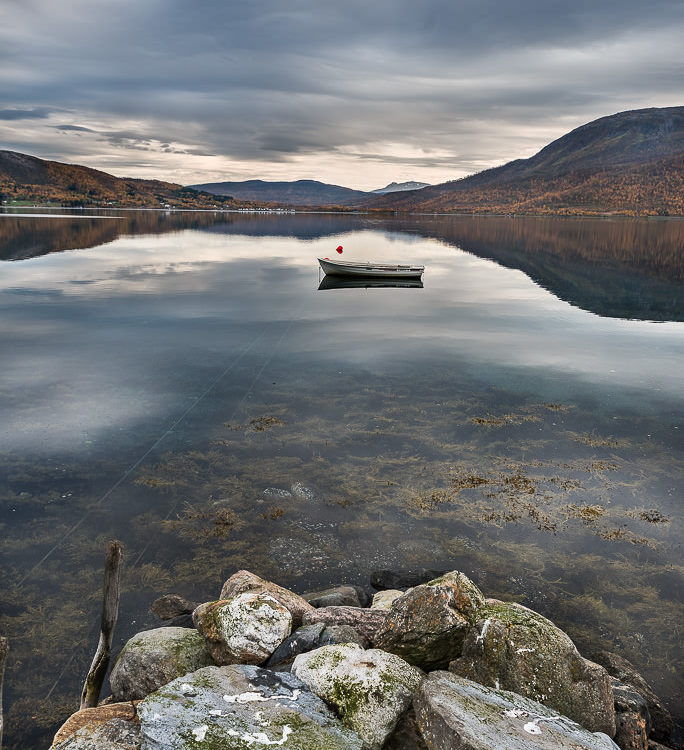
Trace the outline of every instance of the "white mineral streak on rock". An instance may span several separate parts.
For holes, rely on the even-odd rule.
[[[527,653],[531,653],[535,651],[537,649],[531,648],[520,648],[515,650],[517,654]]]
[[[192,734],[194,735],[196,742],[202,742],[205,738],[207,732],[209,728],[207,724],[204,724],[192,730]]]
[[[523,709],[510,709],[512,710],[504,711],[504,715],[510,718],[520,718],[528,715],[527,711]]]
[[[209,711],[209,714],[213,716],[222,716],[222,711],[218,709],[213,709]]]
[[[185,695],[189,696],[193,696],[197,695],[197,692],[193,686],[187,683],[183,683],[181,686],[181,692]]]
[[[538,735],[542,733],[540,728],[536,722],[538,720],[534,720],[529,722],[524,725],[523,729],[527,732],[534,735]]]
[[[480,643],[480,642],[484,644],[484,640],[487,631],[492,622],[492,618],[487,618],[484,623],[482,629],[481,633],[476,638],[476,643]]]
[[[291,695],[275,695],[267,697],[263,696],[260,692],[247,692],[231,696],[227,695],[222,696],[224,700],[229,703],[241,703],[264,702],[272,700],[284,700],[297,701],[301,691],[299,689],[295,689]]]
[[[287,725],[283,727],[282,736],[280,740],[270,740],[266,734],[261,732],[253,733],[241,733],[232,729],[228,729],[227,732],[228,736],[238,737],[248,745],[256,744],[267,745],[284,745],[292,731],[292,729]]]

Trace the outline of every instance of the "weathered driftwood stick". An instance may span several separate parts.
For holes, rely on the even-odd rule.
[[[103,602],[99,643],[92,663],[84,684],[81,697],[81,709],[96,706],[109,663],[114,629],[118,615],[120,588],[120,573],[123,555],[123,548],[120,542],[115,540],[109,543],[105,560],[103,594]]]
[[[9,648],[8,638],[0,636],[0,750],[2,749],[3,727],[3,707],[2,703],[3,685],[5,663]]]

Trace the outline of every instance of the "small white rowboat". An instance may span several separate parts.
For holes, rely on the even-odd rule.
[[[420,278],[424,271],[424,266],[401,264],[334,260],[318,258],[319,263],[325,274],[336,276],[369,277],[398,278]]]

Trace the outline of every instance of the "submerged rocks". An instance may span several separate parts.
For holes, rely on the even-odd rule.
[[[263,664],[290,634],[292,626],[292,615],[285,607],[268,594],[256,592],[246,592],[230,598],[200,605],[193,613],[193,620],[197,629],[204,636],[214,661],[218,664]]]
[[[357,645],[347,645],[327,646],[299,656],[295,659],[292,670],[313,692],[335,708],[345,725],[355,730],[363,740],[364,750],[379,750],[394,729],[400,717],[408,708],[424,676],[421,670],[411,666],[397,656],[376,649],[366,650]]]
[[[451,671],[487,686],[509,690],[542,703],[575,720],[591,731],[602,731],[613,737],[615,730],[615,716],[611,686],[607,672],[600,666],[581,657],[570,637],[544,617],[520,605],[490,602],[478,611],[477,620],[469,630],[463,645],[462,655],[448,667]]]
[[[201,635],[194,630],[180,627],[164,627],[137,633],[125,644],[111,672],[110,681],[113,696],[117,701],[138,700],[177,677],[213,663],[212,658]]]
[[[150,606],[150,610],[161,620],[171,620],[178,617],[192,613],[199,604],[199,602],[192,602],[177,594],[167,594],[155,600]]]
[[[282,745],[292,750],[361,750],[362,743],[358,735],[343,725],[333,712],[296,677],[288,673],[276,673],[253,666],[234,665],[221,667],[207,667],[173,681],[138,704],[144,750],[188,750],[192,748],[241,748]]]
[[[448,672],[436,671],[429,675],[422,684],[414,701],[417,720],[422,735],[431,750],[452,750],[459,748],[470,750],[616,750],[617,746],[605,734],[589,732],[578,724],[538,703],[510,692],[488,688]]]
[[[370,576],[370,582],[372,587],[379,590],[392,589],[405,589],[429,582],[445,574],[447,571],[420,568],[416,570],[381,570],[373,571]]]
[[[350,625],[364,640],[364,645],[369,645],[373,642],[377,632],[383,625],[387,616],[387,612],[365,608],[353,607],[332,606],[312,610],[304,616],[304,624],[311,624],[315,622],[322,622],[328,625]]]
[[[254,592],[268,594],[287,609],[292,614],[292,626],[297,629],[302,623],[303,615],[313,610],[313,606],[298,595],[291,591],[266,580],[246,570],[241,570],[227,579],[222,588],[220,596],[221,601],[246,592]]]
[[[459,655],[464,638],[478,609],[484,605],[485,599],[477,587],[462,573],[454,571],[425,584],[420,585],[393,601],[385,621],[374,639],[374,646],[399,655],[410,663],[425,670],[446,668],[451,660]]]

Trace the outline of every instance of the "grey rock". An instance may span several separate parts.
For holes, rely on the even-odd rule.
[[[373,609],[382,609],[389,610],[393,602],[402,596],[405,592],[398,589],[379,590],[373,597],[371,607]]]
[[[220,599],[226,599],[247,592],[254,592],[267,593],[286,608],[292,614],[292,626],[297,629],[302,623],[303,615],[314,608],[300,596],[291,591],[264,579],[246,570],[241,570],[232,575],[224,584],[221,591]]]
[[[133,722],[120,719],[113,719],[106,723],[95,725],[87,725],[78,730],[65,741],[52,746],[51,750],[141,750],[141,734],[139,726]]]
[[[408,664],[397,656],[375,649],[365,650],[358,645],[345,644],[325,647],[297,656],[291,670],[315,693],[335,709],[344,724],[357,732],[362,739],[364,750],[380,750],[389,736],[394,730],[400,717],[409,707],[415,692],[424,678],[422,671]]]
[[[324,623],[315,623],[310,625],[300,627],[280,644],[276,650],[267,661],[265,667],[270,668],[290,662],[299,654],[315,649],[320,645],[319,640],[321,635],[325,629]]]
[[[467,633],[461,656],[449,665],[450,670],[486,686],[510,690],[547,706],[578,722],[591,731],[604,732],[610,736],[615,735],[615,719],[614,700],[608,674],[603,667],[581,657],[570,637],[544,617],[520,605],[509,603],[489,603],[478,611],[477,620]]]
[[[311,624],[315,622],[322,622],[328,625],[348,625],[354,628],[364,641],[364,645],[370,645],[373,641],[376,634],[385,621],[388,615],[386,611],[355,607],[341,607],[331,606],[312,610],[304,615],[304,624]]]
[[[667,743],[673,731],[674,725],[671,715],[660,699],[649,684],[628,660],[615,653],[607,651],[601,651],[593,653],[591,658],[606,669],[611,676],[616,678],[621,682],[630,686],[645,699],[651,721],[651,739]]]
[[[185,614],[174,617],[166,622],[166,626],[171,627],[195,628],[194,623],[192,617],[192,613],[188,613],[190,614]]]
[[[427,746],[432,750],[617,750],[617,746],[606,734],[589,732],[576,723],[538,703],[511,692],[491,689],[444,671],[437,671],[430,674],[422,684],[414,700],[417,722]]]
[[[175,627],[164,627],[137,633],[127,642],[120,653],[110,675],[110,684],[115,701],[123,701],[140,699],[177,677],[213,663],[211,656],[201,635],[194,630]]]
[[[161,620],[170,620],[176,617],[192,613],[195,608],[199,605],[199,602],[192,602],[177,594],[168,594],[156,599],[150,606],[151,611]]]
[[[269,594],[264,592],[249,591],[230,598],[200,605],[193,613],[193,620],[197,629],[204,637],[214,662],[218,664],[262,664],[266,662],[282,642],[290,635],[292,626],[292,616],[289,610]]]
[[[428,750],[419,728],[414,708],[412,705],[400,718],[394,731],[385,744],[383,750]]]
[[[345,727],[329,708],[298,679],[289,673],[279,673],[248,665],[232,665],[221,667],[207,667],[173,681],[138,704],[144,750],[188,750],[205,747],[232,750],[282,744],[290,750],[361,750],[362,742],[354,732]]]
[[[645,699],[631,687],[611,677],[611,684],[613,692],[616,717],[616,731],[614,740],[622,750],[648,750],[648,735],[650,731],[650,718]]]
[[[360,607],[362,606],[355,588],[351,586],[342,585],[318,591],[306,593],[301,596],[315,608],[331,606],[347,606]]]
[[[318,646],[334,645],[339,644],[350,643],[365,647],[365,641],[355,629],[348,625],[327,625],[319,638]]]
[[[447,667],[450,661],[460,654],[465,635],[471,626],[478,608],[484,605],[484,597],[477,587],[462,573],[453,571],[431,582],[417,586],[402,596],[394,600],[387,614],[387,618],[374,639],[374,646],[399,655],[410,663],[427,671]],[[383,612],[372,608],[371,612]]]
[[[388,589],[405,589],[429,582],[443,575],[446,571],[420,568],[415,570],[381,570],[373,571],[370,576],[370,583],[372,587],[379,590]]]

